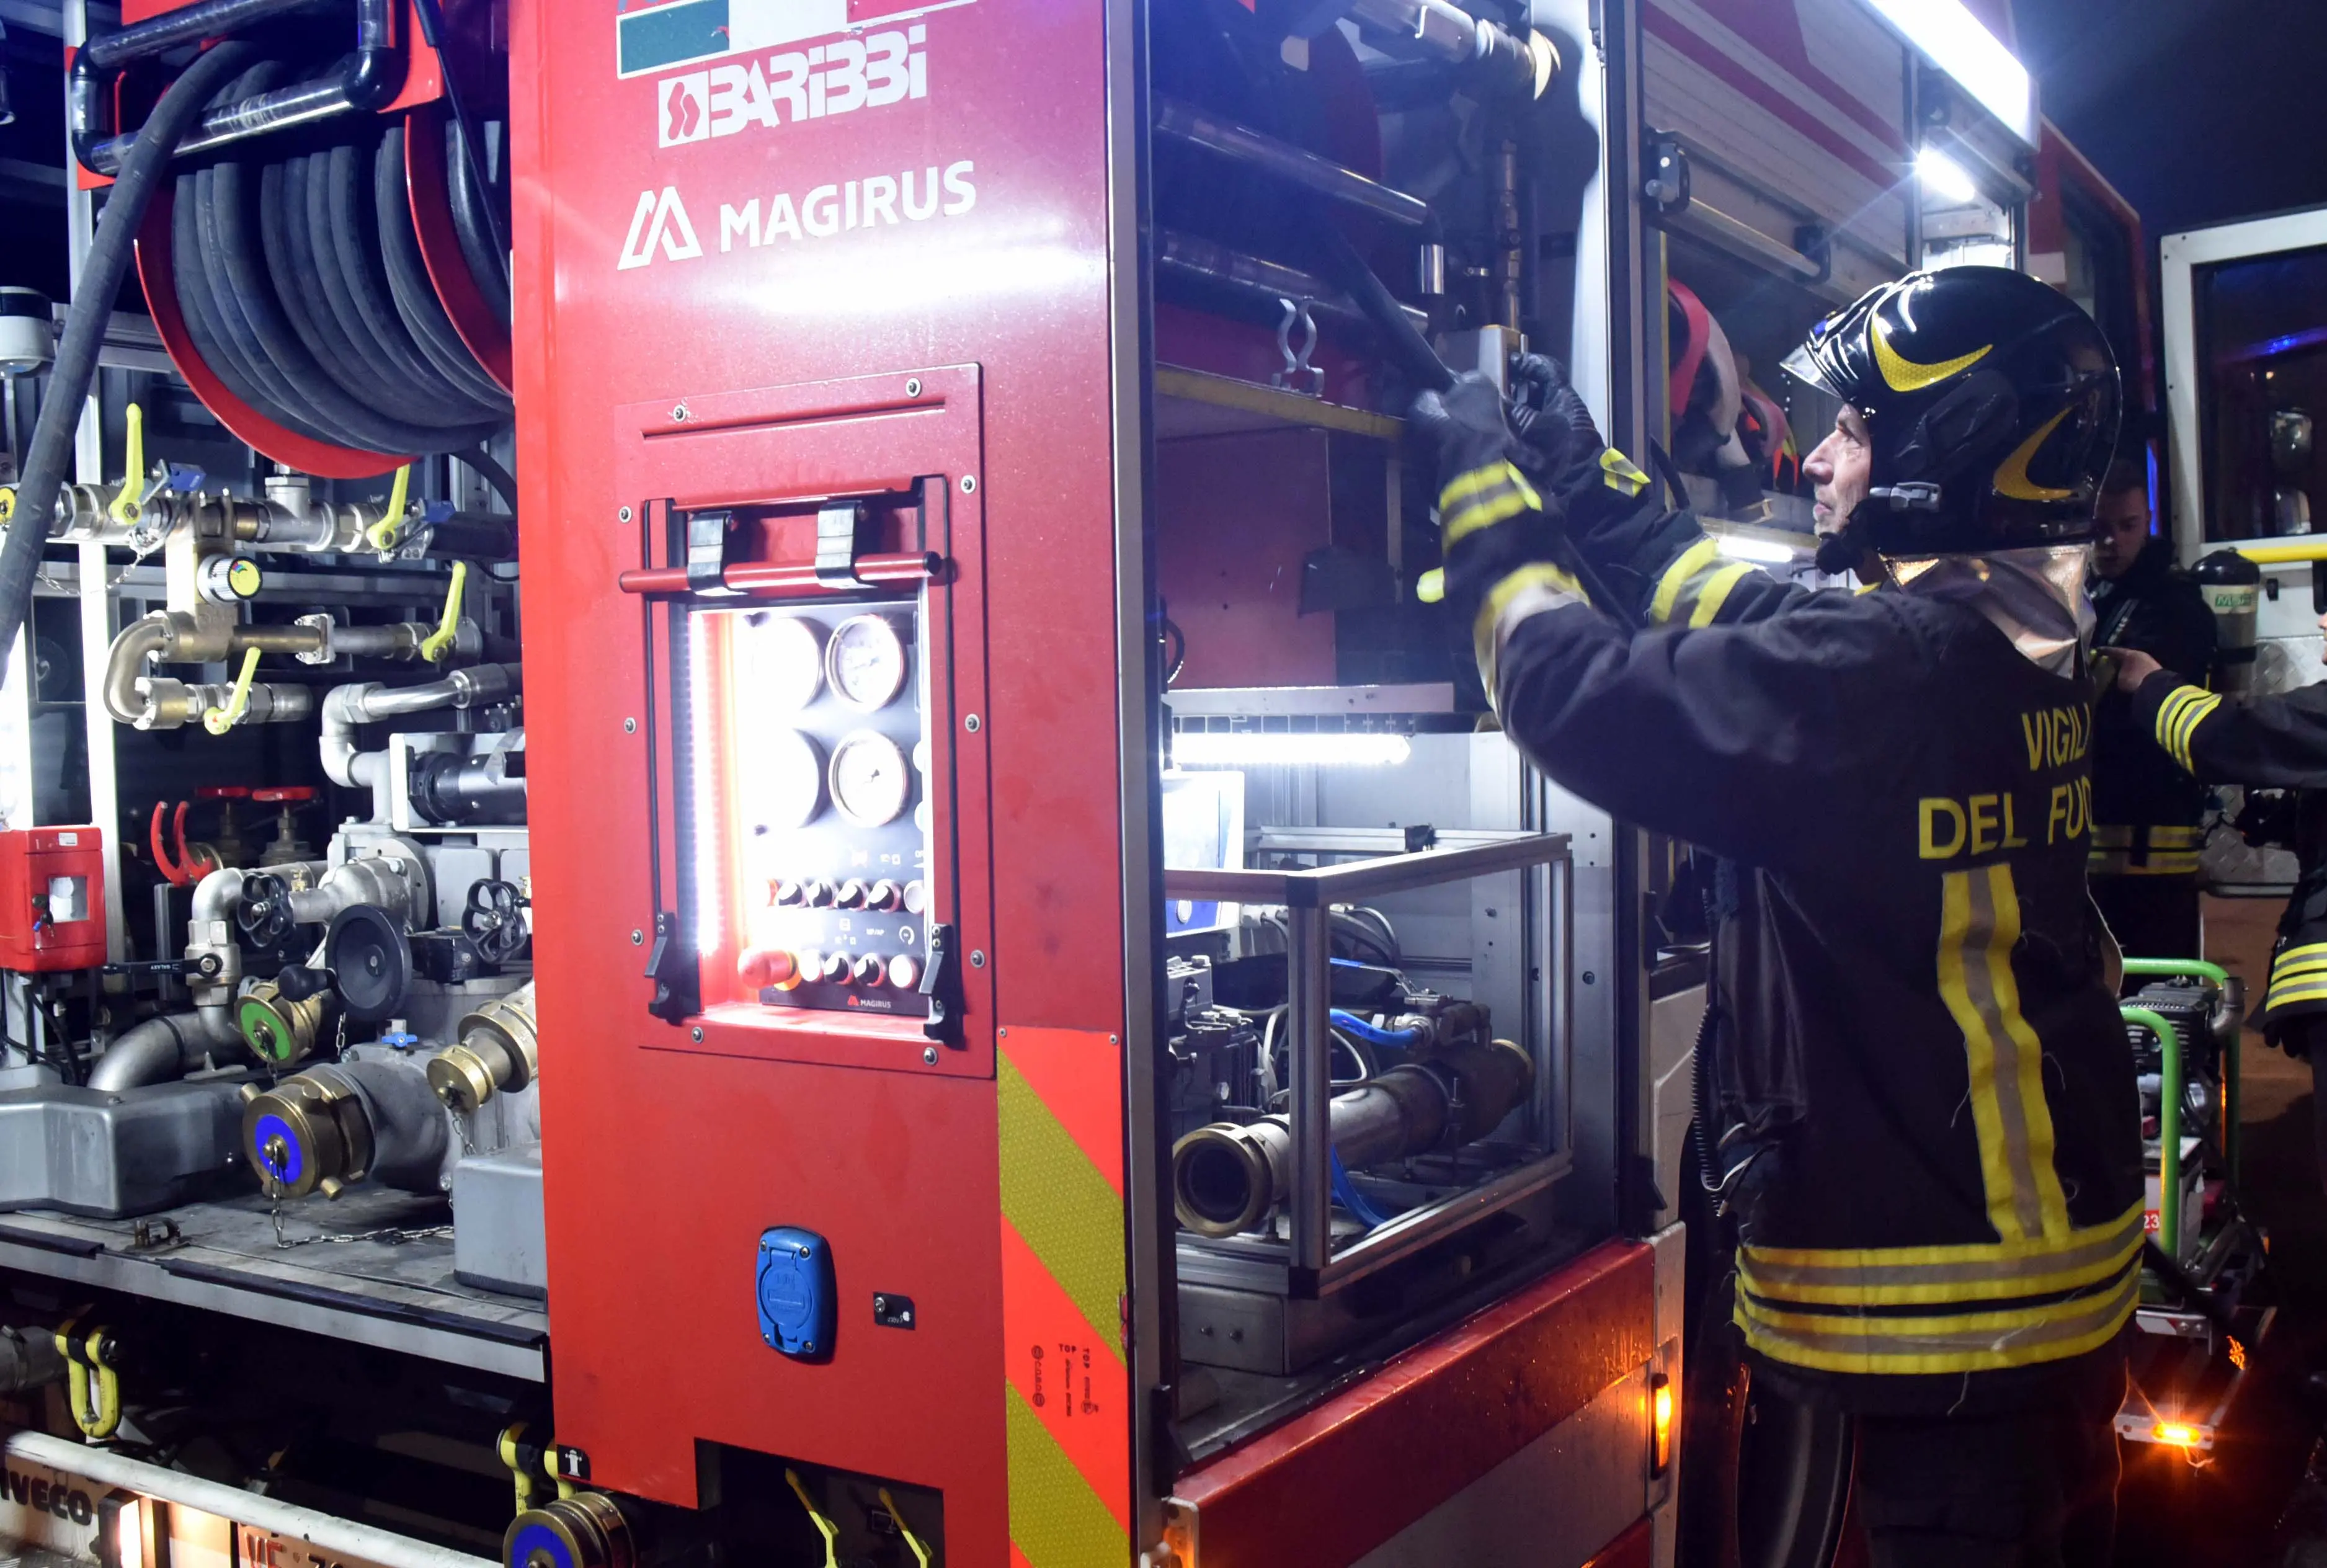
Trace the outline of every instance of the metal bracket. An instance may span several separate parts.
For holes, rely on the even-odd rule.
[[[734,514],[728,510],[690,512],[687,517],[687,578],[689,591],[698,593],[724,593],[726,539],[734,526]]]
[[[869,586],[857,576],[855,567],[862,550],[869,509],[860,503],[849,502],[826,506],[818,511],[815,573],[819,583],[836,589],[859,589]]]
[[[655,993],[648,1010],[652,1016],[674,1025],[700,1010],[699,972],[679,937],[678,916],[668,912],[657,912],[654,920],[654,938],[644,975],[655,982]]]
[[[1272,376],[1273,386],[1318,398],[1323,397],[1324,369],[1308,362],[1318,342],[1318,331],[1309,301],[1281,297],[1277,300],[1283,313],[1276,331],[1277,345],[1285,367]],[[1296,325],[1302,333],[1297,349],[1293,339]],[[1305,378],[1310,383],[1305,387],[1300,384]]]
[[[930,1039],[950,1046],[962,1043],[961,1015],[964,1006],[957,931],[953,925],[939,923],[930,928],[927,963],[918,990],[929,1002],[923,1033]]]

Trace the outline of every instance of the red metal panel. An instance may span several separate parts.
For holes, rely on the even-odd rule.
[[[1654,1530],[1652,1521],[1644,1517],[1591,1559],[1584,1568],[1650,1568],[1654,1562]]]
[[[720,434],[743,390],[974,364],[981,381],[986,637],[957,639],[958,660],[992,651],[979,731],[989,749],[993,804],[961,819],[1001,868],[985,973],[1015,1023],[1120,1034],[1123,1011],[1109,289],[1102,8],[966,4],[867,28],[917,28],[922,96],[827,95],[822,118],[771,101],[767,120],[706,114],[699,138],[663,146],[662,96],[693,91],[687,68],[616,79],[613,6],[519,0],[511,17],[519,463],[528,527],[526,655],[542,1025],[550,1062],[544,1090],[557,1437],[586,1450],[600,1485],[692,1503],[698,1438],[942,1489],[949,1562],[996,1566],[1009,1561],[997,1096],[995,1081],[640,1047],[679,1032],[646,1016],[642,937],[657,901],[649,882],[645,726],[648,622],[620,574],[650,566],[617,463],[614,409],[689,407],[685,482],[650,490],[695,500],[815,492],[817,458],[728,452],[755,439]],[[757,1336],[749,1274],[761,1227],[802,1224],[830,1238],[841,1290],[841,1330],[830,1365],[788,1363]],[[833,431],[860,484],[879,469],[880,420]],[[911,1294],[920,1323],[912,1332],[872,1328],[870,1292]],[[1129,1517],[1126,1471],[1109,1507]],[[903,478],[929,468],[902,451]]]
[[[1298,614],[1304,556],[1332,543],[1328,434],[1323,431],[1297,429],[1202,436],[1157,443],[1155,463],[1158,525],[1163,539],[1159,584],[1170,617],[1185,635],[1186,663],[1175,684],[1181,687],[1333,685],[1337,675],[1334,617]]]
[[[1346,1564],[1374,1548],[1583,1407],[1609,1385],[1649,1360],[1654,1350],[1654,1269],[1650,1249],[1636,1243],[1610,1243],[1409,1352],[1339,1395],[1182,1478],[1173,1494],[1197,1511],[1201,1568],[1262,1568],[1283,1563]]]

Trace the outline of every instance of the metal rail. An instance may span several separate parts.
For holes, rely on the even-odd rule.
[[[110,1449],[96,1448],[33,1431],[9,1433],[4,1448],[8,1457],[215,1516],[229,1521],[306,1541],[319,1556],[328,1554],[356,1558],[381,1568],[499,1568],[498,1560],[481,1558],[243,1489],[132,1459]]]

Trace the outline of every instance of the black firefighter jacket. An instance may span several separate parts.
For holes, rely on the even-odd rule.
[[[1625,821],[1685,838],[1735,864],[1715,935],[1719,1164],[1742,1217],[1736,1319],[1751,1349],[1846,1399],[1871,1403],[1912,1378],[1963,1394],[1967,1373],[1992,1388],[2029,1383],[2008,1369],[2042,1367],[2111,1344],[2135,1305],[2145,1205],[2135,1074],[2107,970],[2113,959],[2087,894],[2092,685],[2040,668],[1972,606],[1901,593],[1808,592],[1720,556],[1691,515],[1612,502],[1579,499],[1569,530],[1614,593],[1633,599],[1653,629],[1636,634],[1568,593],[1545,567],[1519,573],[1488,595],[1476,628],[1483,675],[1506,731],[1556,781]]]
[[[2089,869],[2093,875],[2195,877],[2199,868],[2200,832],[2208,790],[2161,753],[2145,731],[2126,721],[2123,705],[2103,704],[2097,714],[2093,758],[2095,841]],[[2213,617],[2196,582],[2174,567],[2170,539],[2153,537],[2124,575],[2096,584],[2097,647],[2138,649],[2169,669],[2204,673],[2212,663],[2217,639]]]

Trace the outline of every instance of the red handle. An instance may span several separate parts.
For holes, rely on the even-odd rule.
[[[728,567],[722,575],[723,585],[730,591],[758,597],[806,596],[850,591],[821,582],[812,564],[747,564]],[[868,583],[900,583],[923,581],[937,576],[944,559],[930,552],[860,556],[852,569],[858,581]],[[685,567],[623,571],[617,581],[625,593],[650,595],[682,595],[692,592]]]
[[[207,800],[226,800],[249,798],[253,792],[251,787],[232,785],[201,786],[196,792],[197,798]]]
[[[273,787],[252,790],[251,797],[254,800],[267,804],[307,802],[317,798],[318,791],[313,787]]]

